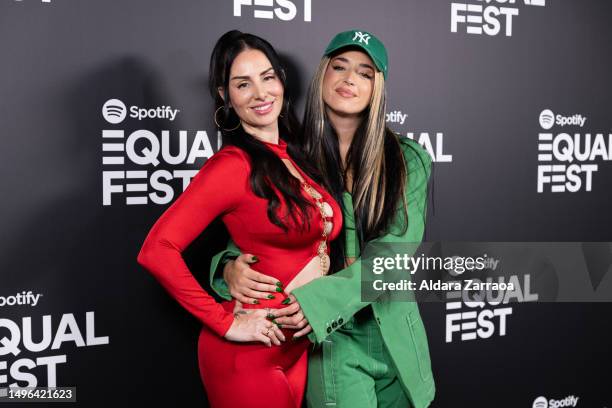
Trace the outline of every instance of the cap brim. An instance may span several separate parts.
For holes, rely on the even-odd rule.
[[[361,50],[365,53],[370,57],[374,63],[377,69],[383,73],[386,77],[384,65],[366,48],[359,44],[351,43],[353,44],[343,44],[338,46],[332,47],[328,47],[323,54],[327,56],[333,53],[344,48],[357,48]]]

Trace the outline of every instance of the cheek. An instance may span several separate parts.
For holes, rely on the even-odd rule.
[[[230,89],[229,96],[231,105],[235,110],[239,110],[243,108],[245,104],[245,101],[249,100],[248,99],[248,97],[245,97],[245,93],[237,89]]]
[[[324,75],[322,83],[323,91],[325,93],[331,93],[336,87],[337,82],[342,79],[339,74],[335,71],[331,69],[327,69]]]
[[[331,75],[326,74],[323,80],[322,87],[322,92],[323,100],[324,102],[329,104],[332,99],[334,92],[334,83],[333,79]]]
[[[279,81],[274,81],[274,82],[270,84],[268,88],[268,92],[273,95],[282,98],[284,93],[284,89],[281,82]]]
[[[372,82],[368,80],[367,82],[364,81],[359,90],[360,99],[367,105],[370,101],[372,96],[373,91],[373,87]]]
[[[322,92],[322,98],[324,103],[329,105],[330,104],[332,103],[333,99],[333,92],[331,89],[331,88],[324,86]]]

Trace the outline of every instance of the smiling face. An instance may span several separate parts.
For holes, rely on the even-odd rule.
[[[375,66],[369,56],[361,51],[349,50],[332,57],[324,74],[322,95],[327,108],[338,114],[345,116],[360,115],[368,106],[370,102],[373,90]]]
[[[277,120],[282,108],[284,90],[281,82],[271,63],[264,53],[258,50],[246,49],[236,56],[231,67],[228,88],[229,97],[231,105],[241,120],[243,127],[251,134],[263,130],[267,131],[277,129]],[[223,90],[219,89],[220,94],[223,95]]]

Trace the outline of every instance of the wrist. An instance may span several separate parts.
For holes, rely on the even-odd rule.
[[[228,260],[225,264],[223,270],[223,278],[227,284],[228,281],[228,276],[230,272],[231,268],[233,264],[234,260]]]

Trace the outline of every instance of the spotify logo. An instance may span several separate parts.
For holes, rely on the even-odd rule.
[[[102,112],[104,119],[108,122],[112,124],[117,124],[123,121],[126,117],[127,109],[125,105],[121,100],[115,99],[110,99],[104,104],[102,108]]]
[[[546,109],[541,112],[541,113],[539,117],[539,121],[540,125],[543,129],[548,130],[552,128],[555,122],[554,114],[551,110],[547,109]]]
[[[542,396],[536,398],[533,403],[532,408],[559,408],[576,407],[580,398],[574,395],[570,395],[562,399],[557,400],[552,398],[548,400]]]
[[[548,408],[548,402],[546,398],[542,396],[536,398],[533,403],[532,408]]]

